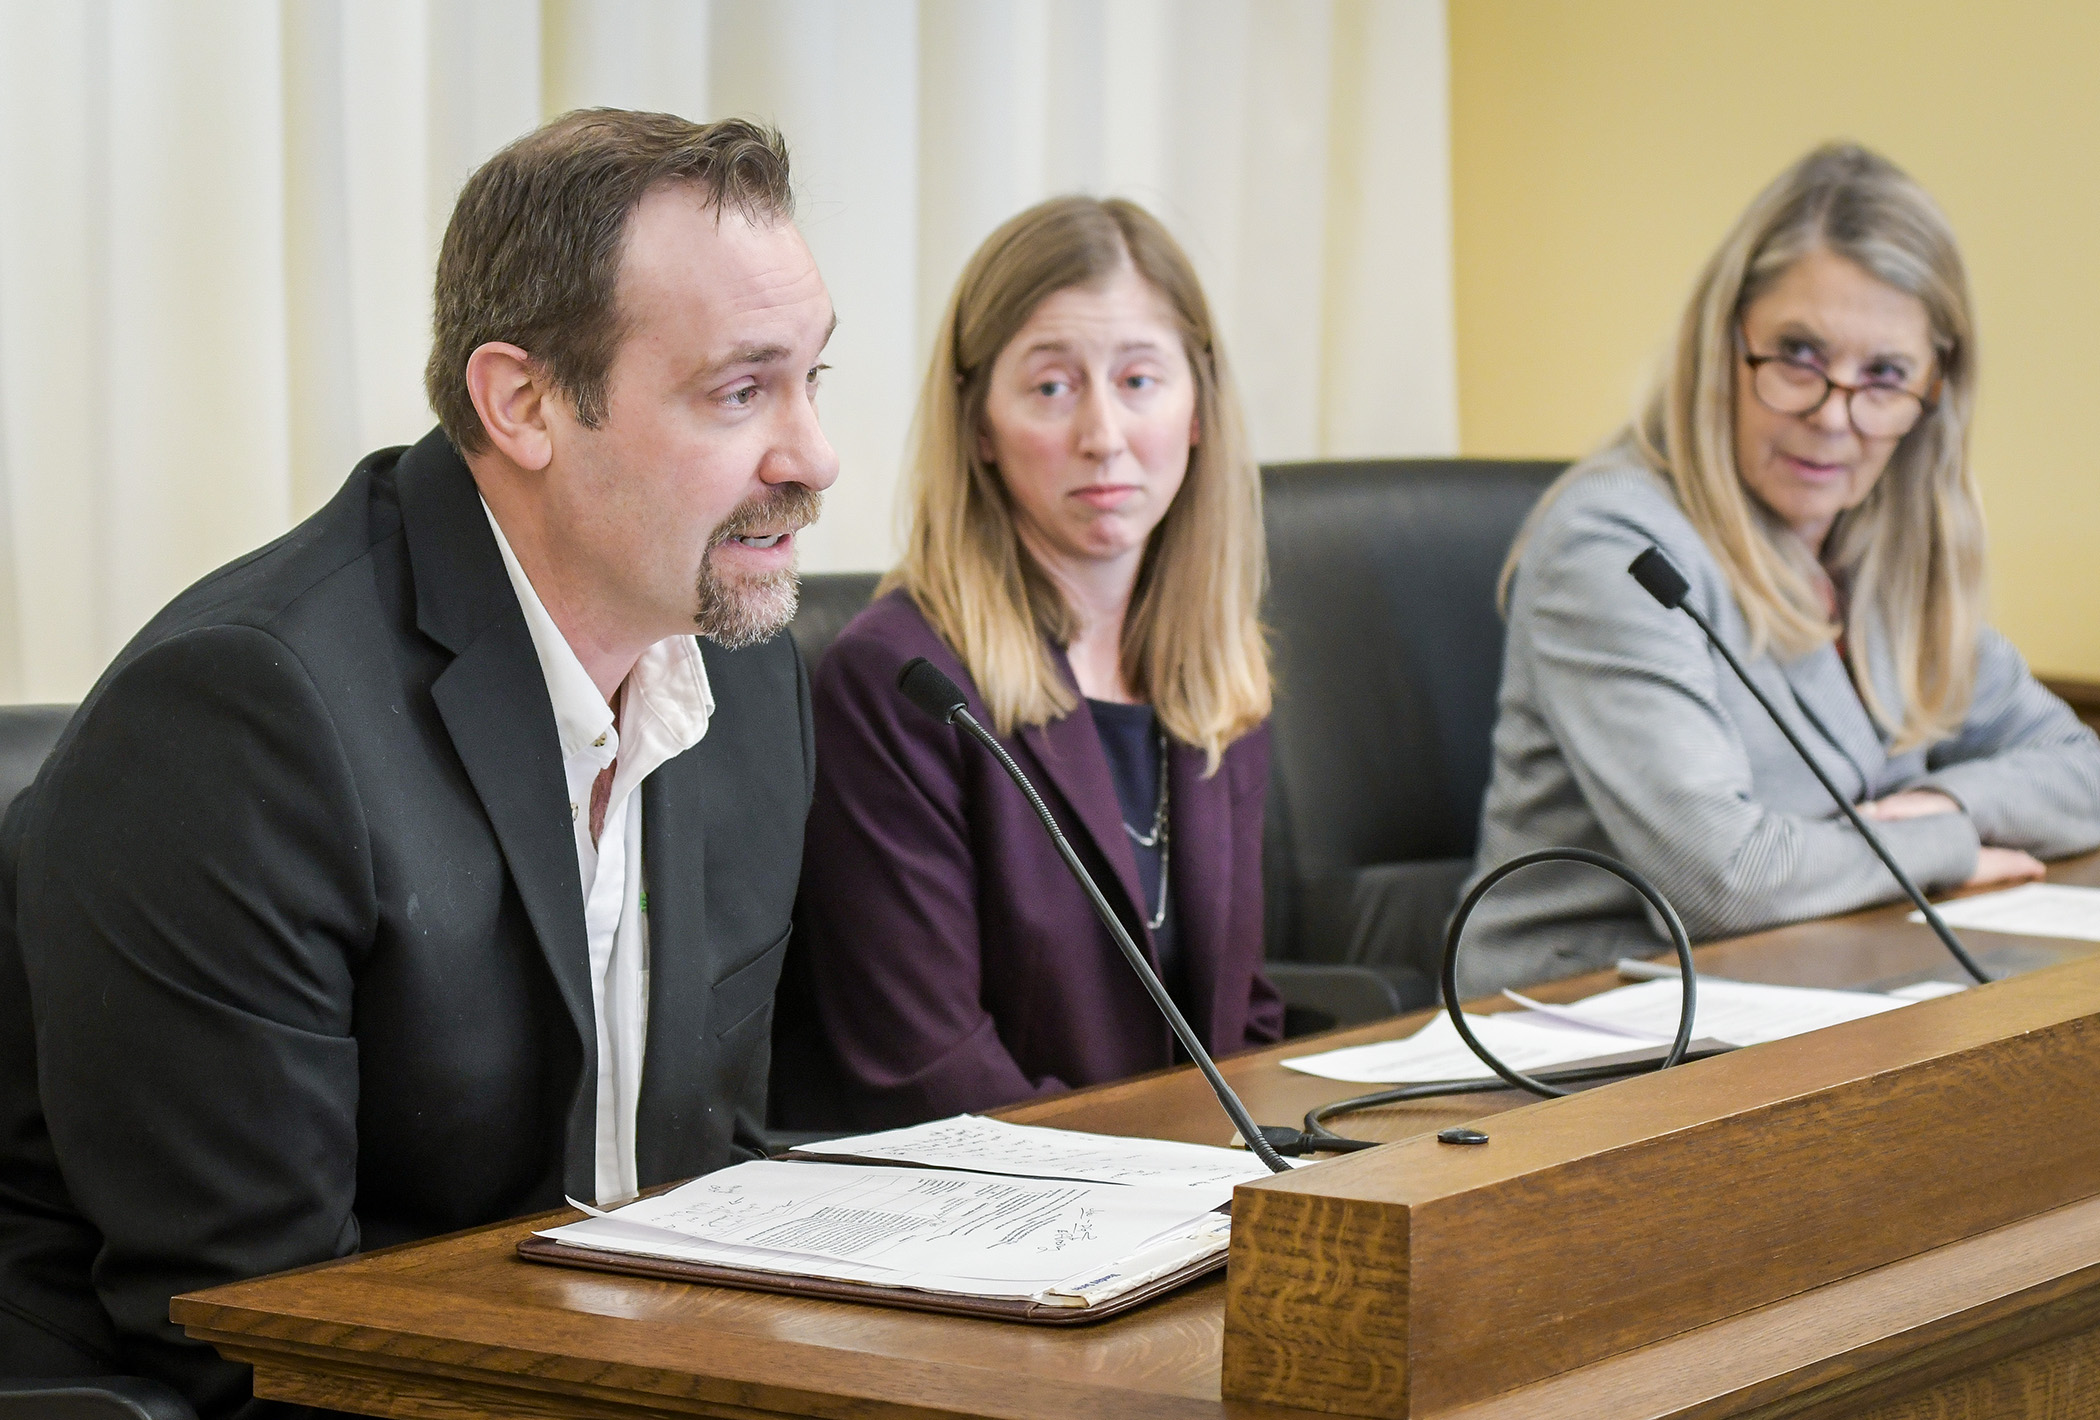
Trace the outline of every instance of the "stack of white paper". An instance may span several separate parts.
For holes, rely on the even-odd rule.
[[[1529,1072],[1666,1044],[1676,1035],[1682,993],[1678,981],[1665,979],[1623,987],[1564,1006],[1548,1005],[1508,992],[1526,1011],[1466,1017],[1483,1044],[1511,1067]],[[1747,1047],[1895,1009],[1949,988],[1890,994],[1765,985],[1699,977],[1692,1037]],[[1284,1060],[1286,1068],[1343,1082],[1391,1084],[1482,1078],[1492,1073],[1462,1042],[1447,1015],[1440,1014],[1412,1037]]]
[[[1268,1172],[1235,1151],[1023,1127],[967,1117],[828,1143],[826,1154],[923,1164],[912,1168],[799,1160],[745,1163],[693,1181],[670,1192],[537,1235],[578,1246],[643,1256],[985,1298],[1019,1298],[1078,1307],[1107,1300],[1225,1249],[1230,1219],[1215,1210],[1230,1199],[1233,1184]]]

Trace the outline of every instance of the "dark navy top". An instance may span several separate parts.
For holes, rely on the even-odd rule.
[[[1088,703],[1109,765],[1126,826],[1149,835],[1157,809],[1163,765],[1156,717],[1151,707],[1090,699]],[[1159,909],[1164,854],[1171,849],[1172,807],[1170,803],[1167,840],[1149,849],[1125,834],[1133,854],[1144,900],[1139,904],[1139,920],[1148,923]],[[1161,979],[1178,1003],[1184,1003],[1184,980],[1171,900],[1161,925],[1152,933]]]

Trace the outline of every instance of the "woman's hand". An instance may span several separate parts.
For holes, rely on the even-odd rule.
[[[1960,806],[1951,796],[1936,790],[1923,789],[1901,791],[1858,806],[1858,812],[1865,818],[1878,821],[1892,821],[1962,811]]]
[[[2021,850],[1984,845],[1980,850],[1976,869],[1963,887],[2002,886],[2041,880],[2045,874],[2045,865],[2029,854]]]
[[[1980,848],[1977,867],[1962,887],[2002,886],[2041,880],[2045,875],[2045,865],[2023,850],[1989,846]],[[1862,818],[1880,821],[1892,821],[1962,811],[1959,803],[1950,796],[1937,790],[1904,790],[1857,806]]]

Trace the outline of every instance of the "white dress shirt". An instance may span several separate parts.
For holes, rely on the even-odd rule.
[[[492,513],[490,525],[528,626],[550,697],[559,736],[579,865],[597,1040],[595,1187],[601,1206],[626,1199],[638,1190],[635,1129],[646,1039],[649,967],[641,784],[653,770],[701,741],[714,707],[702,657],[692,635],[669,637],[646,650],[624,681],[619,722],[537,595]],[[590,829],[592,790],[600,771],[616,763],[602,829],[594,844]]]

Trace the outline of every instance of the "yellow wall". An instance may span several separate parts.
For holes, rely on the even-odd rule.
[[[1461,442],[1467,455],[1569,455],[1589,449],[1624,419],[1664,343],[1696,270],[1750,196],[1803,150],[1830,137],[1858,138],[1894,158],[1937,195],[1962,239],[1979,315],[1982,391],[1973,449],[1991,528],[1993,617],[2041,672],[2100,681],[2100,471],[2093,417],[2100,411],[2100,4],[1958,0],[1450,0],[1455,279]]]

